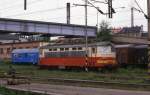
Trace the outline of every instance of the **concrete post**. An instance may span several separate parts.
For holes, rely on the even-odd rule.
[[[131,11],[131,27],[134,27],[134,8],[132,6]]]
[[[24,0],[24,10],[28,9],[27,8],[27,0]]]
[[[70,24],[70,3],[67,3],[67,24]]]

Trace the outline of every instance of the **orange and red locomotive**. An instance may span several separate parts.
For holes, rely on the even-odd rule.
[[[49,45],[41,47],[42,51],[42,55],[40,59],[39,65],[41,66],[54,67],[64,67],[62,68],[71,67],[78,67],[99,68],[108,67],[112,67],[117,65],[116,60],[116,56],[115,52],[110,44],[111,43],[101,42],[100,43],[96,43],[90,44],[88,45],[87,64],[86,61],[86,51],[85,44],[65,44]]]

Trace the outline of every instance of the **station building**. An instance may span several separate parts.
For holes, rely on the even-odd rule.
[[[0,58],[1,60],[6,59],[10,59],[11,57],[11,53],[13,49],[26,49],[39,48],[40,47],[49,44],[46,42],[37,41],[33,41],[31,42],[23,42],[9,43],[0,43]]]

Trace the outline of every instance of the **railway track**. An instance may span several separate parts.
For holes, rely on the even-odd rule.
[[[112,77],[103,75],[98,77],[111,78],[112,78],[116,81],[111,80],[107,81],[106,80],[102,81],[85,80],[77,79],[72,79],[56,78],[47,78],[33,77],[19,76],[15,78],[18,79],[26,79],[31,82],[36,82],[47,83],[68,85],[84,86],[95,87],[106,87],[110,88],[125,89],[133,89],[148,90],[149,92],[150,88],[150,80],[148,81],[149,80],[145,80],[147,82],[143,83],[129,83],[124,81],[128,81],[129,78],[125,77],[126,78],[122,77]],[[1,76],[0,78],[11,78],[8,76]],[[144,80],[144,78],[132,78],[135,79],[140,79],[138,80],[142,79]],[[132,79],[131,77],[130,81]]]
[[[35,79],[42,80],[46,83],[58,84],[67,85],[79,86],[88,87],[102,87],[107,88],[122,89],[132,90],[136,90],[140,89],[138,90],[143,90],[150,91],[150,83],[127,83],[118,82],[110,81],[99,81],[85,80],[75,79],[71,79],[55,78],[49,78],[45,79],[37,78],[33,78]],[[150,82],[149,80],[148,82]]]
[[[46,79],[45,77],[45,81],[46,80],[50,82],[53,82],[62,83],[70,85],[70,83],[73,87],[74,85],[79,86],[77,85],[85,86],[85,85],[81,85],[82,84],[86,84],[86,85],[87,86],[91,86],[89,87],[93,86],[96,87],[94,86],[98,87],[98,86],[102,87],[104,84],[105,86],[108,85],[106,86],[112,85],[114,86],[115,85],[119,86],[121,89],[121,86],[125,86],[126,85],[127,87],[132,86],[133,88],[133,85],[135,89],[136,88],[135,90],[137,90],[138,87],[139,89],[138,85],[139,86],[143,88],[147,88],[142,90],[146,90],[149,91],[150,85],[146,84],[123,84],[125,83],[121,84],[123,83],[113,82],[114,83],[110,82],[98,81],[85,80],[71,79],[54,78],[48,78]],[[13,86],[10,86],[12,87],[7,89],[9,89],[19,91],[23,91],[32,92],[36,94],[34,95],[38,95],[35,93],[40,93],[43,95],[57,95],[55,94],[47,94],[47,91],[45,90],[43,91],[39,90],[39,92],[37,88],[34,88],[34,90],[32,89],[30,89],[30,91],[29,90],[29,88],[28,87],[25,91],[25,87],[24,90],[20,89],[21,88],[15,88],[15,90]],[[41,78],[33,78],[36,79],[40,79],[41,81]],[[59,84],[58,86],[56,85],[58,87],[62,85]],[[42,85],[46,85],[48,84],[44,84]],[[19,85],[17,86],[19,87]],[[55,88],[57,89],[59,88]],[[128,88],[127,90],[129,90]],[[144,93],[143,95],[145,95]]]

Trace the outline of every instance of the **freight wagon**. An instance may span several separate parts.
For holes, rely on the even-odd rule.
[[[34,64],[34,65],[38,63],[39,61],[39,49],[15,49],[14,51],[13,49],[11,56],[12,56],[11,59],[12,63],[15,64],[17,63],[22,64],[31,63],[29,64]]]
[[[147,67],[148,63],[148,46],[146,45],[137,45],[127,44],[125,45],[115,45],[116,51],[117,63],[122,66],[129,66],[133,65],[131,66]]]
[[[102,42],[101,43],[97,43],[91,44],[88,45],[87,53],[87,57],[86,56],[86,49],[85,44],[65,44],[53,45],[49,45],[41,47],[42,51],[43,51],[43,55],[40,59],[40,61],[39,65],[43,67],[52,67],[65,68],[74,67],[78,67],[85,68],[83,67],[94,68],[100,68],[109,67],[113,67],[117,66],[116,59],[116,54],[114,50],[110,44],[111,43]],[[86,61],[86,57],[87,59]]]

